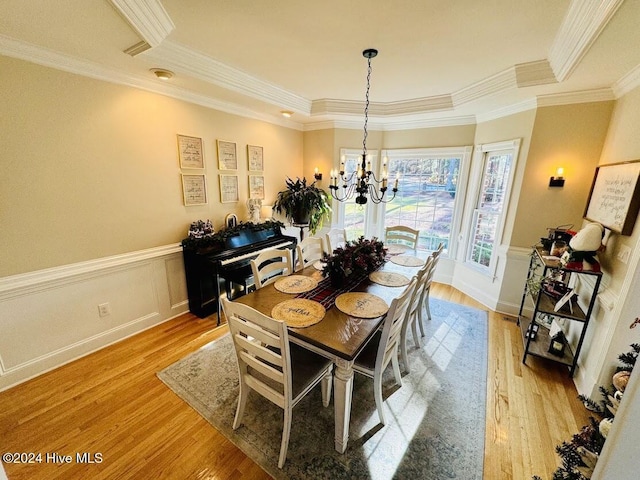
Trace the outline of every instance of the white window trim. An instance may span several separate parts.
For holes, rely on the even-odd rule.
[[[450,243],[448,253],[449,258],[456,258],[460,245],[461,236],[454,233],[460,232],[462,228],[465,209],[467,204],[466,200],[468,191],[468,181],[471,168],[471,155],[473,150],[473,146],[461,146],[459,147],[450,147],[399,149],[391,149],[383,150],[381,154],[381,158],[387,157],[387,159],[413,157],[418,156],[425,158],[439,158],[451,156],[459,156],[461,160],[461,166],[458,179],[458,187],[456,190],[456,199],[451,227]],[[386,205],[382,203],[382,210],[379,218],[384,219],[386,212]],[[377,235],[385,235],[383,231]],[[390,182],[395,179],[390,178]]]
[[[473,162],[473,167],[471,177],[471,186],[466,209],[467,213],[464,223],[464,229],[461,233],[460,238],[465,245],[464,250],[464,264],[470,268],[490,277],[495,278],[496,271],[498,266],[500,249],[503,245],[503,236],[510,207],[510,200],[520,151],[521,139],[476,145]],[[492,255],[489,266],[485,267],[469,260],[472,246],[471,234],[474,212],[477,208],[478,198],[481,188],[481,182],[484,169],[485,157],[489,152],[493,153],[502,152],[511,152],[513,161],[510,170],[504,201],[504,207],[497,226]]]

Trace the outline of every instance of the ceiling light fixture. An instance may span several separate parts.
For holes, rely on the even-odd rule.
[[[171,71],[163,69],[155,68],[154,69],[150,69],[151,72],[155,74],[157,78],[166,81],[172,78],[174,74]]]
[[[280,112],[282,116],[283,116],[287,118],[293,117],[292,116],[294,112],[285,110],[284,110]]]
[[[392,191],[394,196],[384,198],[385,193],[388,189],[388,175],[386,163],[386,158],[383,163],[380,181],[377,179],[371,168],[371,162],[367,155],[367,145],[366,147],[369,103],[370,80],[371,74],[371,61],[379,52],[375,49],[367,49],[362,52],[368,63],[366,94],[365,100],[363,150],[361,158],[361,164],[356,171],[349,173],[345,171],[345,161],[341,158],[340,171],[331,171],[330,191],[334,199],[343,202],[349,200],[356,194],[355,202],[360,205],[366,204],[369,196],[374,204],[390,202],[397,195],[399,178],[397,176]],[[343,196],[339,192],[338,181],[342,182]]]

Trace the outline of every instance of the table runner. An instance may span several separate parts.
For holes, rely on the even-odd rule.
[[[318,302],[324,306],[327,311],[334,306],[336,298],[343,293],[349,292],[355,288],[364,280],[369,276],[366,273],[361,275],[353,275],[345,279],[345,283],[340,287],[332,286],[330,277],[327,277],[318,282],[318,286],[312,290],[296,295],[296,298],[301,298],[313,300]]]

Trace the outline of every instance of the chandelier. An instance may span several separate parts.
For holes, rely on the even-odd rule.
[[[346,172],[344,158],[341,162],[339,171],[331,170],[330,190],[332,197],[341,202],[347,201],[356,195],[355,202],[360,205],[366,204],[369,196],[374,204],[385,203],[394,199],[398,190],[398,177],[396,177],[394,185],[392,189],[393,195],[385,198],[385,194],[388,189],[388,174],[385,159],[379,180],[371,170],[371,162],[367,157],[367,132],[371,67],[371,59],[379,53],[377,49],[367,49],[363,51],[363,55],[367,60],[368,65],[364,117],[363,151],[361,157],[361,163],[354,172]]]

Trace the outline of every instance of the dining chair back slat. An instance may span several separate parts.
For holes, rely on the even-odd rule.
[[[400,355],[406,372],[410,372],[410,366],[408,361],[407,348],[407,340],[409,328],[411,329],[413,336],[416,348],[421,348],[420,340],[417,329],[418,323],[423,337],[424,331],[422,324],[422,306],[423,294],[426,287],[427,279],[432,268],[434,258],[430,256],[425,263],[416,274],[416,286],[413,293],[407,313],[407,317],[403,325],[400,344]]]
[[[385,243],[392,244],[399,244],[408,246],[411,249],[416,250],[418,245],[419,235],[420,231],[406,226],[398,225],[396,226],[390,226],[385,228]]]
[[[321,259],[325,250],[325,246],[323,240],[318,237],[308,237],[298,243],[296,248],[297,254],[297,260],[296,271],[302,270],[310,264]]]
[[[344,229],[332,228],[325,236],[325,252],[331,255],[336,248],[345,246],[347,241],[346,230]]]
[[[333,365],[331,361],[296,345],[289,343],[287,327],[285,323],[267,316],[248,306],[222,298],[223,307],[227,320],[237,357],[239,377],[239,398],[233,425],[234,430],[241,426],[249,390],[254,391],[284,410],[283,431],[278,465],[281,469],[286,459],[291,426],[293,407],[317,384],[321,382],[323,405],[328,406],[330,398]]]
[[[393,367],[396,384],[402,385],[401,375],[399,367],[398,357],[402,328],[416,284],[416,277],[414,277],[401,295],[392,301],[386,316],[382,329],[377,331],[373,337],[354,361],[354,371],[373,379],[373,387],[377,410],[382,424],[385,424],[382,393],[382,375],[390,362]]]
[[[425,283],[425,287],[422,296],[421,300],[421,304],[425,307],[427,314],[428,320],[431,320],[431,315],[429,303],[430,288],[435,272],[438,263],[442,252],[445,245],[441,242],[436,250],[433,252],[431,256],[433,260],[428,277]],[[423,320],[420,318],[420,324],[422,336],[424,336]],[[420,312],[420,316],[422,316],[422,309]]]
[[[291,250],[287,249],[272,249],[261,252],[256,258],[251,260],[251,265],[254,278],[255,288],[258,289],[276,281],[281,276],[286,276],[291,274],[293,270],[293,264]]]

